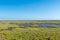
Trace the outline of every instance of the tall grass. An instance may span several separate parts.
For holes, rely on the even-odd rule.
[[[58,28],[24,28],[26,29],[22,28],[17,28],[15,29],[10,31],[6,30],[8,31],[4,31],[0,32],[0,36],[1,40],[3,39],[6,40],[60,40],[60,29]]]

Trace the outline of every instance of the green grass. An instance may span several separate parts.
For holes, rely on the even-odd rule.
[[[23,20],[24,21],[20,20],[22,21],[17,20],[19,21],[12,20],[14,21],[10,21],[6,20],[8,21],[0,21],[0,40],[60,40],[60,28],[51,28],[53,27],[49,28],[35,28],[36,25],[37,27],[36,23],[41,23],[39,24],[43,23],[54,24],[60,24],[60,20],[49,20],[51,21],[45,20],[47,21],[43,20],[40,21],[38,20],[39,21],[35,20],[31,21],[30,19],[30,21],[26,20],[27,21]],[[32,27],[30,28],[31,27],[24,28],[20,28],[19,24],[24,24],[25,23],[33,23]],[[12,23],[12,24],[11,25],[11,23]]]
[[[0,35],[3,35],[1,36],[0,37],[1,38],[2,37],[2,39],[7,40],[49,40],[47,39],[54,40],[60,40],[60,28],[17,28],[15,29],[10,31],[6,30],[8,31],[2,31],[1,30]]]

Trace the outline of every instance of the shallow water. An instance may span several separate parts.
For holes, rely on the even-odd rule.
[[[46,24],[35,24],[36,26],[34,27],[41,27],[46,28],[51,26],[52,27],[60,27],[60,24],[48,24],[44,23]],[[29,27],[33,27],[34,24],[33,24],[25,23],[27,24],[22,24],[18,26]]]
[[[39,26],[43,27],[47,27],[49,26],[54,27],[52,26],[60,27],[60,24],[42,24]]]

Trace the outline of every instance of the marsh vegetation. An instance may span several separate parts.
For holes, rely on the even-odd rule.
[[[0,40],[60,40],[60,21],[0,21]]]

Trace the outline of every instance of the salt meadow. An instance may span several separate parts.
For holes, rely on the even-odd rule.
[[[60,20],[3,20],[5,21],[0,21],[0,40],[60,40]]]

